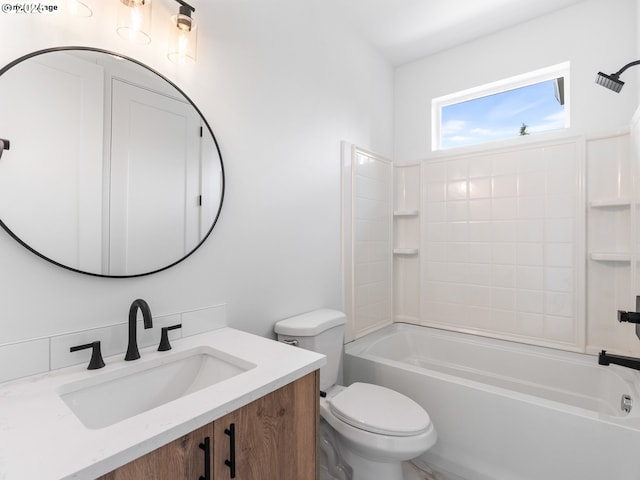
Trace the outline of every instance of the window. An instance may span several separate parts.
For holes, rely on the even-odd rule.
[[[479,87],[432,99],[432,150],[438,150],[473,145],[554,130],[569,128],[569,62]]]

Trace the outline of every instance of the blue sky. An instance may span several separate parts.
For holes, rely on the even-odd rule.
[[[556,100],[554,90],[554,81],[550,80],[528,86],[448,106],[442,108],[441,148],[443,149],[476,144],[519,136],[522,123],[527,124],[527,130],[530,134],[564,128],[564,107]]]

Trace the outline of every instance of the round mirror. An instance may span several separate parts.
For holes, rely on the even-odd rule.
[[[0,70],[0,222],[6,231],[24,246],[46,260],[72,270],[96,276],[127,277],[150,274],[173,266],[194,252],[210,234],[220,213],[224,192],[224,171],[218,144],[208,124],[198,109],[182,91],[164,77],[138,62],[103,50],[73,47],[43,50],[21,57]]]

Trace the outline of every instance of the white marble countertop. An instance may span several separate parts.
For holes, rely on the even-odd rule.
[[[141,357],[135,364],[201,346],[206,346],[253,363],[256,367],[231,378],[112,425],[98,429],[87,429],[59,396],[61,386],[130,367],[131,362],[125,362],[121,355],[104,359],[107,367],[89,372],[83,364],[0,384],[0,480],[27,480],[93,479],[123,465],[317,369],[325,364],[325,357],[313,352],[289,346],[272,340],[226,327],[216,331],[172,341],[173,350],[166,352],[157,352],[155,348],[140,349]]]

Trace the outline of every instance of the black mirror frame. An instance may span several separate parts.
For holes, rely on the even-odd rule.
[[[127,60],[149,71],[168,83],[186,99],[199,115],[211,136],[215,145],[220,160],[221,178],[221,190],[219,207],[211,226],[200,242],[190,251],[181,258],[163,267],[147,272],[129,275],[111,275],[89,272],[67,266],[50,258],[39,252],[26,243],[6,225],[0,217],[0,226],[15,240],[25,248],[44,260],[64,269],[91,276],[106,278],[132,278],[146,276],[166,270],[180,263],[192,255],[209,237],[219,219],[223,204],[226,184],[223,159],[218,142],[207,120],[200,110],[188,96],[173,82],[152,68],[133,58],[100,48],[81,46],[62,46],[38,50],[19,57],[0,69],[0,76],[18,64],[33,57],[48,53],[64,51],[87,51],[107,54]]]

